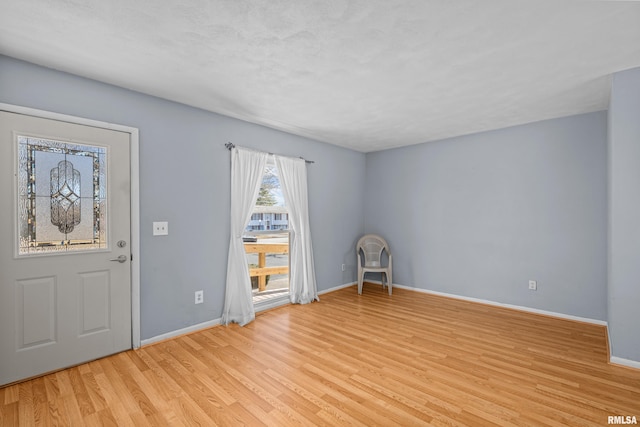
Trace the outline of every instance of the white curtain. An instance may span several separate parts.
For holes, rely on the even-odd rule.
[[[289,213],[290,243],[290,299],[292,303],[306,304],[319,299],[317,293],[309,218],[306,165],[304,160],[279,156],[275,156],[282,190]]]
[[[223,325],[232,322],[244,325],[255,319],[255,313],[252,300],[251,282],[249,277],[248,264],[242,238],[245,229],[248,223],[257,198],[263,175],[268,154],[238,147],[234,147],[231,151],[231,197],[230,220],[230,236],[226,285],[225,301],[222,319]]]

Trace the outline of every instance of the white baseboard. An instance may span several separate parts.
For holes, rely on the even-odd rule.
[[[356,281],[348,283],[345,284],[330,288],[326,290],[317,293],[319,294],[319,295],[339,290],[345,288],[357,285],[359,283]],[[375,280],[365,279],[364,282],[369,283],[380,285],[382,286],[382,282],[377,280]],[[407,287],[405,288],[409,290],[413,289],[414,288]],[[394,288],[397,285],[393,284]]]
[[[608,328],[608,322],[596,319],[587,318],[555,312],[516,305],[500,303],[493,301],[469,297],[412,287],[403,285],[393,284],[394,287],[412,291],[436,295],[473,302],[481,303],[494,306],[508,308],[526,312],[551,316],[559,318],[593,324],[606,327],[606,338],[608,342],[608,348],[611,352],[611,340]],[[609,354],[609,363],[633,368],[640,369],[640,362],[632,360],[616,357]]]
[[[220,325],[222,324],[222,319],[220,318],[205,322],[204,322],[184,328],[173,331],[150,338],[141,341],[141,346],[145,346],[176,337],[201,330]],[[284,299],[279,299],[257,306],[255,310],[256,313],[290,303],[288,297]]]
[[[603,326],[609,325],[606,321],[582,317],[561,313],[544,310],[523,306],[502,303],[489,300],[463,296],[418,288],[397,284],[393,284],[393,287],[401,288],[401,289],[442,296],[467,301],[480,303],[489,305],[517,310],[532,313],[545,315],[555,317]]]
[[[352,286],[357,284],[357,282],[351,282],[345,284],[334,287],[321,291],[318,292],[318,295],[320,295],[328,293],[335,291]]]
[[[222,324],[222,319],[219,318],[180,329],[163,334],[150,338],[141,341],[141,346],[149,345],[158,342],[190,333]],[[255,308],[256,313],[285,305],[290,303],[288,296],[286,298],[278,299],[257,305]],[[355,283],[350,283],[317,293],[321,294],[353,285]]]
[[[263,303],[259,303],[254,306],[256,314],[257,313],[274,308],[285,305],[290,304],[290,298],[287,292],[286,296],[279,298],[267,301]]]
[[[613,364],[620,365],[637,369],[640,369],[640,362],[632,360],[611,356],[610,359],[610,363]]]
[[[141,341],[142,346],[148,345],[165,340],[179,336],[216,326],[221,324],[222,319],[221,318],[201,323],[177,330],[173,331],[163,334],[147,339]]]

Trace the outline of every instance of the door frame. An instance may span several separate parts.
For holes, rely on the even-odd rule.
[[[58,113],[4,103],[0,103],[0,111],[21,114],[41,118],[117,131],[128,133],[130,137],[130,178],[131,210],[130,214],[131,240],[130,248],[132,256],[131,265],[131,284],[132,348],[136,349],[141,347],[140,330],[140,203],[139,180],[139,132],[138,128]]]

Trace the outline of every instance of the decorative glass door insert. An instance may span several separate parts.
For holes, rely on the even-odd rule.
[[[71,251],[99,250],[107,248],[106,193],[106,176],[107,148],[26,136],[18,136],[18,256],[37,254],[60,253]]]

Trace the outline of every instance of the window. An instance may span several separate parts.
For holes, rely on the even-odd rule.
[[[271,158],[266,165],[258,198],[246,230],[249,235],[256,237],[255,242],[245,242],[245,248],[251,280],[254,305],[271,302],[275,298],[289,297],[289,248],[288,215],[281,190],[277,168]]]
[[[56,252],[96,250],[107,248],[106,194],[107,148],[25,136],[18,136],[18,189],[19,199],[18,222],[19,243],[18,256]]]

